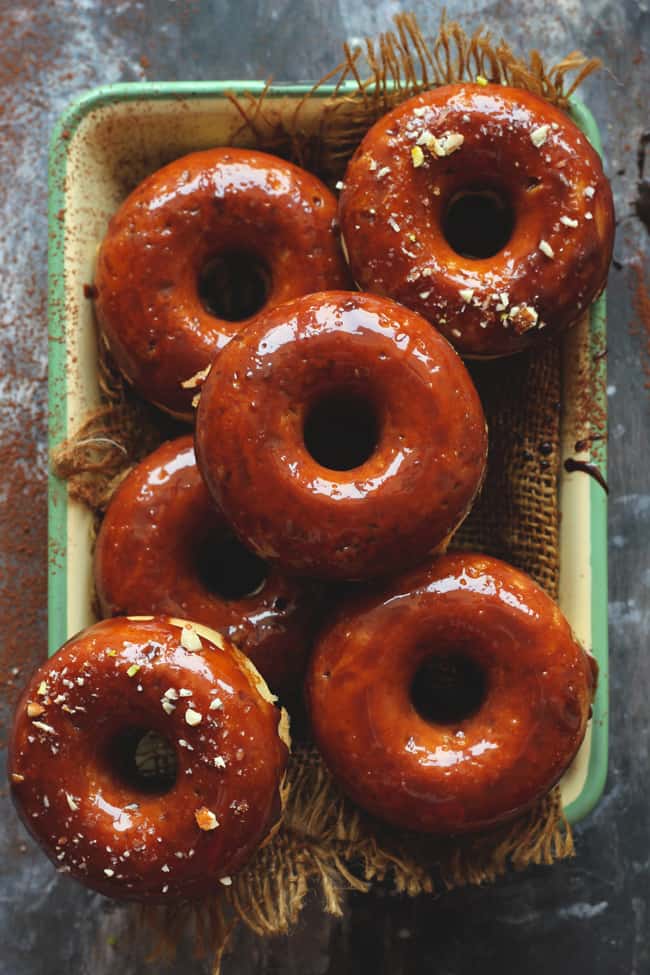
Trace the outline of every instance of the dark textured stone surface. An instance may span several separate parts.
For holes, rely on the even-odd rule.
[[[595,812],[576,829],[577,859],[551,869],[535,868],[487,888],[455,892],[442,899],[410,901],[394,895],[350,896],[344,920],[327,919],[314,900],[293,936],[264,944],[241,932],[225,965],[226,973],[403,975],[468,975],[476,970],[543,975],[588,971],[593,975],[646,975],[650,970],[650,811],[647,782],[650,736],[648,716],[650,602],[648,458],[650,400],[639,365],[639,340],[630,335],[635,280],[631,262],[643,251],[647,265],[648,232],[637,215],[637,147],[648,126],[650,12],[642,0],[593,0],[458,2],[447,2],[449,12],[471,27],[484,22],[522,51],[534,43],[550,60],[578,47],[603,59],[610,70],[589,81],[582,92],[600,122],[617,205],[619,230],[609,290],[611,752],[607,793]],[[46,136],[56,116],[72,96],[94,85],[121,80],[264,78],[272,74],[278,80],[315,79],[336,62],[341,42],[386,28],[400,4],[370,0],[250,0],[213,2],[152,0],[103,4],[98,0],[59,0],[55,3],[12,4],[13,16],[33,22],[34,38],[0,28],[0,57],[33,57],[33,65],[19,74],[25,98],[13,102],[16,118],[0,117],[17,138],[19,171],[2,173],[12,192],[3,195],[1,258],[7,268],[17,249],[36,271],[36,292],[29,293],[19,273],[3,281],[3,311],[17,308],[38,327],[47,241],[45,212]],[[127,931],[130,910],[91,895],[54,872],[24,834],[3,791],[0,867],[0,975],[141,972],[143,955]],[[1,350],[19,365],[18,392],[25,404],[43,402],[43,376],[47,352],[45,327],[22,330],[19,315],[7,314]],[[34,662],[46,652],[45,619],[27,634]],[[435,28],[439,12],[431,4],[412,0],[424,28]],[[184,950],[172,971],[189,975],[206,970]],[[33,476],[45,479],[44,428],[40,424],[40,465]],[[9,566],[0,564],[0,587],[8,587]],[[15,419],[7,408],[2,428],[6,435]],[[0,25],[10,10],[8,0],[0,0]],[[39,55],[44,38],[53,58]],[[23,672],[10,678],[19,685]]]

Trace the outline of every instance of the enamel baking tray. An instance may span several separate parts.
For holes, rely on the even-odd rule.
[[[68,108],[53,131],[49,175],[49,327],[50,331],[49,388],[51,450],[77,429],[87,413],[100,404],[96,370],[96,340],[91,301],[84,299],[84,284],[92,282],[96,251],[110,217],[131,187],[163,164],[186,153],[216,145],[242,144],[240,115],[226,96],[226,92],[260,94],[264,87],[260,82],[223,82],[108,85],[88,93]],[[601,797],[606,777],[608,736],[607,551],[607,514],[605,493],[593,479],[582,473],[566,474],[563,467],[558,485],[561,516],[560,539],[560,605],[580,641],[594,653],[600,666],[600,682],[587,735],[573,766],[562,779],[562,792],[569,819],[574,823],[586,815]],[[93,622],[91,517],[87,509],[68,498],[66,485],[51,475],[49,486],[49,652],[53,654],[68,637]],[[602,390],[597,408],[605,414],[605,360],[593,356],[605,343],[605,300],[603,296],[591,310],[590,319],[569,333],[564,342],[564,375],[561,460],[573,455],[597,464],[605,475],[605,446],[593,457],[573,452],[579,359],[583,360],[582,382],[591,369],[595,389]],[[591,113],[580,103],[572,102],[573,118],[600,152],[599,134]],[[267,97],[294,104],[310,90],[310,85],[275,85]],[[322,88],[303,109],[304,124],[315,126],[330,88]]]

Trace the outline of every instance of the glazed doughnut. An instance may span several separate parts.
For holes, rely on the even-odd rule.
[[[310,665],[306,690],[315,739],[330,770],[355,802],[384,821],[411,830],[447,834],[481,830],[517,816],[549,791],[573,760],[585,733],[597,676],[595,660],[581,649],[557,606],[528,576],[500,561],[480,555],[453,554],[391,582],[387,587],[348,606],[320,639]]]
[[[361,288],[391,297],[424,316],[441,330],[463,356],[499,356],[514,353],[546,334],[558,332],[575,322],[605,286],[613,246],[614,224],[612,194],[597,153],[567,114],[527,91],[495,85],[464,84],[441,87],[411,98],[379,120],[368,132],[348,166],[339,206],[341,228],[353,275]]]
[[[287,715],[276,708],[266,685],[247,658],[217,634],[201,626],[163,618],[115,619],[98,623],[74,637],[36,671],[17,705],[8,764],[13,798],[23,822],[60,871],[67,872],[86,885],[112,897],[154,901],[213,892],[237,871],[278,824],[283,803],[283,779],[289,745]],[[167,743],[172,762],[152,776],[138,770],[138,757],[148,736]],[[155,749],[149,747],[149,763],[156,766]]]
[[[446,540],[466,515],[482,482],[486,459],[486,425],[479,398],[465,367],[450,345],[424,319],[388,300],[351,292],[330,292],[300,298],[270,310],[219,354],[201,394],[196,427],[197,462],[209,489],[240,538],[266,560],[290,572],[331,579],[359,579],[385,574],[418,561]]]
[[[125,377],[146,398],[175,415],[192,419],[192,403],[203,372],[217,353],[238,331],[255,321],[260,310],[297,296],[327,288],[346,287],[349,279],[332,226],[336,212],[336,199],[316,177],[274,156],[249,150],[221,148],[190,154],[156,171],[135,189],[113,217],[99,253],[95,278],[97,317],[104,340]]]
[[[213,503],[196,467],[192,438],[188,435],[166,443],[143,460],[124,480],[113,497],[100,528],[95,549],[95,583],[103,616],[155,613],[193,619],[225,635],[247,654],[274,691],[286,690],[301,682],[321,591],[315,585],[284,576],[244,548],[232,534],[224,518]]]

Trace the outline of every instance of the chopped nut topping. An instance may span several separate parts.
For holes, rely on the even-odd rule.
[[[187,724],[191,726],[195,726],[201,723],[202,719],[202,714],[189,707],[185,713],[185,720]]]
[[[201,640],[197,632],[191,626],[184,626],[181,632],[181,643],[184,648],[191,652],[200,651],[203,647]]]
[[[55,729],[51,725],[38,721],[32,721],[33,726],[44,732],[51,734],[56,734]]]
[[[166,864],[165,864],[161,867],[161,871],[167,873],[171,872],[170,871],[170,867]]]
[[[424,153],[419,145],[415,145],[411,150],[412,161],[414,168],[418,168],[422,166],[424,162]]]
[[[182,689],[179,689],[178,694],[181,698],[185,698],[193,696],[192,695],[192,691],[188,689],[184,688],[180,688]]]
[[[340,180],[335,184],[335,188],[338,192],[339,191],[343,190],[345,183],[341,180]]]
[[[70,793],[66,792],[65,795],[67,803],[71,811],[78,811],[79,807],[75,799]]]
[[[503,292],[498,295],[499,302],[496,306],[496,311],[504,311],[508,308],[509,302],[509,293]]]
[[[11,781],[15,783],[20,783],[24,781],[25,781],[25,776],[19,773],[11,773]]]
[[[113,870],[109,868],[105,868],[104,870],[104,874],[109,878],[114,876],[114,870]]]
[[[549,133],[550,127],[547,123],[533,130],[530,135],[531,141],[536,148],[540,148],[546,141]]]
[[[209,710],[216,710],[222,708],[223,704],[222,700],[218,697],[215,697],[211,702],[209,706]]]
[[[381,179],[385,176],[389,174],[391,170],[389,166],[383,166],[377,173],[377,179]]]
[[[41,681],[38,688],[37,692],[38,696],[46,696],[48,693],[48,686],[46,681]]]
[[[536,325],[539,317],[537,312],[532,306],[526,305],[518,305],[512,307],[507,317],[511,320],[517,333],[521,334]]]
[[[127,670],[126,673],[129,678],[133,677],[137,674],[140,669],[140,665],[136,664],[132,664]]]
[[[232,878],[229,876],[225,876],[220,878],[219,877],[219,881],[222,885],[227,886],[231,886],[232,884]]]
[[[550,259],[553,259],[555,256],[553,249],[549,243],[545,240],[541,240],[539,244],[539,249],[544,255]]]
[[[377,162],[374,158],[370,158],[369,163],[369,170],[373,172],[377,170]]]
[[[33,718],[41,716],[45,712],[45,708],[37,702],[33,702],[29,701],[26,707],[27,714],[29,718]]]
[[[593,219],[593,215],[592,212],[588,211],[585,214],[585,219],[587,220],[591,220]]]
[[[476,83],[480,86],[484,87],[488,85],[488,79],[486,78],[482,75],[477,75],[476,78]]]
[[[116,657],[117,655],[116,651],[110,649],[106,651],[106,655],[112,657]]]
[[[461,337],[461,331],[455,328],[454,327],[451,331],[452,335],[453,335],[458,338]]]
[[[461,289],[459,293],[461,298],[464,302],[469,303],[472,299],[474,295],[474,290],[470,288]]]
[[[414,109],[413,113],[416,117],[420,117],[424,116],[427,112],[427,106],[421,106]]]
[[[594,197],[595,193],[595,187],[593,186],[588,186],[583,190],[584,194],[588,199],[592,199]]]
[[[569,217],[564,215],[560,217],[560,222],[564,225],[568,227],[574,228],[578,227],[579,223],[578,220]]]
[[[175,710],[175,705],[170,701],[163,697],[161,701],[162,708],[167,715],[171,715]]]
[[[175,688],[170,687],[164,692],[163,697],[169,700],[173,701],[178,699],[179,695]]]
[[[417,141],[417,145],[425,145],[428,150],[437,157],[442,158],[450,155],[461,148],[464,142],[464,137],[461,133],[453,132],[445,132],[439,139],[429,131],[425,130]]]
[[[387,220],[388,225],[396,232],[400,232],[400,226],[392,215]]]
[[[185,389],[193,389],[201,385],[205,380],[210,372],[211,364],[210,365],[199,371],[184,381],[180,383],[181,387]]]
[[[214,766],[220,768],[226,768],[226,763],[225,759],[221,756],[216,756],[213,761]]]
[[[199,405],[201,396],[200,392],[193,396],[191,403],[191,405],[193,409],[197,409]]]
[[[219,823],[214,813],[204,806],[196,810],[194,814],[197,824],[201,830],[208,831],[212,830],[218,827]]]

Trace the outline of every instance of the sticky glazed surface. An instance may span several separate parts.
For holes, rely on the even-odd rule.
[[[249,657],[275,692],[292,690],[302,679],[318,613],[323,602],[320,586],[288,577],[267,565],[266,574],[252,592],[228,599],[215,591],[202,565],[227,558],[229,551],[236,557],[230,527],[210,497],[196,466],[192,436],[188,435],[164,444],[141,462],[119,487],[110,504],[98,534],[94,562],[96,587],[103,615],[112,616],[144,613],[165,614],[199,621],[227,636]],[[230,570],[226,563],[218,569],[227,579]]]
[[[416,570],[343,610],[334,624],[322,635],[312,659],[307,684],[307,697],[315,738],[329,768],[355,802],[378,817],[403,828],[445,834],[479,830],[509,819],[525,810],[555,784],[574,758],[585,732],[596,681],[596,663],[573,639],[569,626],[552,600],[525,575],[502,562],[479,555],[445,555],[427,568]],[[484,675],[485,689],[480,706],[464,719],[440,723],[423,718],[412,701],[411,686],[420,666],[429,659],[469,658]]]
[[[278,822],[281,812],[281,787],[288,751],[285,721],[250,662],[219,636],[199,626],[201,649],[190,651],[183,646],[181,622],[149,617],[103,621],[76,636],[36,672],[18,703],[10,746],[8,767],[14,801],[22,820],[56,866],[87,885],[112,897],[155,901],[203,894],[218,888],[219,881],[239,869]],[[152,794],[137,787],[117,769],[114,743],[135,729],[157,732],[176,752],[176,780],[165,794]]]
[[[514,353],[547,334],[560,331],[575,322],[605,286],[613,246],[614,222],[612,195],[598,155],[568,116],[543,100],[520,89],[468,84],[442,87],[410,99],[379,120],[368,133],[349,164],[339,204],[340,223],[353,275],[361,288],[390,296],[416,311],[441,330],[464,356],[498,356]],[[451,203],[468,193],[493,195],[510,211],[513,223],[509,239],[493,256],[474,258],[459,254],[446,239],[445,220]]]
[[[346,292],[330,292],[299,299],[272,310],[228,346],[217,360],[202,391],[196,426],[197,460],[211,492],[241,537],[264,558],[290,571],[326,578],[358,579],[385,574],[420,560],[454,530],[468,511],[483,479],[487,450],[486,424],[479,399],[465,366],[447,342],[420,317],[386,299]],[[334,396],[348,398],[350,424],[359,410],[370,409],[376,420],[376,441],[368,459],[350,470],[334,470],[318,462],[305,446],[305,430],[311,411]]]
[[[183,388],[182,384],[209,366],[218,350],[258,315],[233,322],[208,312],[199,292],[200,275],[208,262],[220,256],[241,253],[248,262],[260,261],[267,287],[264,308],[312,291],[347,286],[348,276],[332,226],[336,213],[336,199],[317,178],[298,167],[266,153],[230,148],[196,152],[177,160],[151,175],[133,191],[111,220],[98,257],[95,281],[97,292],[95,308],[103,336],[122,372],[144,397],[175,414],[191,418],[196,387]]]

